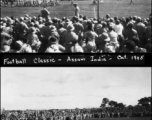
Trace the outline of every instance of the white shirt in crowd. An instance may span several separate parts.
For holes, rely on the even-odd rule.
[[[114,27],[115,32],[119,35],[122,35],[124,27],[120,24],[116,25]]]

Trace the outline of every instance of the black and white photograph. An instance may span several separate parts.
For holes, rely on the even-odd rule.
[[[48,68],[44,67],[2,67],[1,70],[1,120],[151,120],[151,79],[151,68],[149,67],[95,67],[52,67]]]
[[[151,53],[152,47],[152,43],[151,34],[152,36],[151,27],[152,16],[151,7],[151,0],[0,0],[1,15],[0,20],[0,30],[1,36],[0,49],[0,53]]]

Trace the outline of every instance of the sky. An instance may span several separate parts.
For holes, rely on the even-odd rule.
[[[18,68],[12,68],[6,67],[8,68],[1,68],[1,108],[12,110],[16,110],[18,109],[22,110],[31,109],[64,109],[83,108],[100,107],[103,98],[109,98],[109,100],[113,100],[118,102],[122,102],[127,105],[137,105],[139,98],[151,96],[151,68],[136,67],[130,68],[132,67],[104,67],[100,68],[96,67],[84,67],[86,68],[80,67],[60,67],[40,68],[36,67],[34,68],[30,67]]]

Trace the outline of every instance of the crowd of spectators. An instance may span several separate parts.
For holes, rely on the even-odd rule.
[[[48,0],[50,1],[44,0],[43,1],[37,0],[1,0],[0,3],[0,7],[4,7],[2,6],[7,7],[7,6],[16,7],[43,7],[46,6],[44,7],[49,6],[56,6],[60,5],[59,0]]]
[[[3,111],[1,115],[1,120],[80,120],[96,118],[110,118],[133,117],[151,117],[151,108],[149,107],[145,107],[139,106],[137,107],[129,107],[120,108],[112,107],[100,108],[82,109],[61,109],[43,110],[28,110],[22,111],[18,110],[14,111]]]
[[[74,16],[71,19],[64,17],[60,19],[55,17],[52,18],[49,16],[46,18],[41,15],[35,16],[30,16],[27,14],[19,18],[11,17],[5,16],[7,17],[0,18],[0,22],[1,26],[0,31],[1,35],[0,50],[1,53],[151,53],[151,26],[152,14],[149,15],[148,18],[142,18],[138,16],[122,17],[112,17],[108,14],[104,17],[98,20],[95,18],[89,18],[81,14],[79,17]]]

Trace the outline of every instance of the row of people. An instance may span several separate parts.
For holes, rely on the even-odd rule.
[[[151,115],[151,110],[148,106],[148,108],[144,108],[140,107],[136,108],[134,107],[133,109],[127,108],[116,108],[96,109],[81,109],[63,110],[36,110],[18,111],[2,111],[2,112],[1,116],[2,120],[6,119],[8,120],[12,119],[10,120],[82,120],[94,118],[110,118],[119,117],[117,118],[124,117],[150,117]]]
[[[1,2],[1,6],[6,6],[4,7],[9,6],[9,2],[10,4],[10,6],[13,7],[34,7],[38,6],[38,7],[42,6],[46,6],[44,7],[49,6],[56,6],[60,5],[59,0],[9,0],[11,1],[7,0],[2,0]]]

